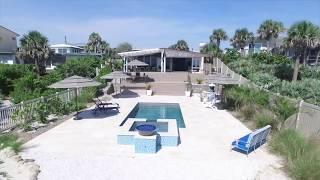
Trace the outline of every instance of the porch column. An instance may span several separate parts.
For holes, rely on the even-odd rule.
[[[166,72],[166,56],[164,56],[164,63],[163,72]]]
[[[128,61],[126,57],[125,58],[125,72],[128,72]]]
[[[191,61],[191,73],[193,73],[193,66],[194,60],[192,56]]]
[[[126,62],[124,61],[126,61],[124,56],[123,58],[122,56],[123,64],[123,72],[126,72]]]
[[[199,72],[202,73],[203,73],[204,69],[204,57],[201,57],[200,68]]]
[[[164,55],[164,51],[162,51],[161,54],[161,61],[160,59],[161,67],[161,72],[163,72],[163,63]]]

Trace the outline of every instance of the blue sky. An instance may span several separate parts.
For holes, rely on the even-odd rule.
[[[136,48],[145,48],[166,47],[174,43],[179,39],[183,39],[187,41],[190,47],[197,50],[200,42],[206,42],[213,29],[218,28],[224,28],[230,37],[237,28],[247,27],[250,31],[255,32],[260,23],[266,19],[272,19],[282,21],[287,28],[295,22],[301,20],[308,20],[320,26],[320,0],[217,0],[199,0],[195,1],[187,0],[118,0],[114,1],[102,0],[56,0],[52,1],[36,0],[0,0],[0,24],[22,35],[31,30],[38,30],[48,37],[51,44],[63,42],[66,34],[69,43],[79,43],[86,42],[91,32],[97,32],[113,46],[125,41],[130,42]],[[224,42],[222,47],[227,47],[230,42]]]

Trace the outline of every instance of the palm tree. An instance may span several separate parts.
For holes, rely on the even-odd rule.
[[[99,52],[103,54],[107,52],[109,48],[110,48],[109,43],[105,42],[107,41],[102,40],[98,49]]]
[[[219,28],[221,29],[214,29],[212,35],[210,37],[210,43],[214,43],[216,44],[219,49],[220,47],[221,40],[222,41],[224,41],[228,39],[228,37],[226,33],[223,29]]]
[[[27,35],[23,35],[23,36],[20,40],[20,47],[18,50],[17,55],[22,59],[30,59],[34,61],[38,75],[42,75],[46,74],[46,61],[49,57],[51,54],[50,49],[48,45],[48,41],[47,37],[43,36],[40,32],[36,31],[30,31]]]
[[[253,38],[254,38],[254,34],[251,32],[249,32],[247,28],[243,28],[241,29],[237,29],[233,37],[230,41],[231,41],[231,45],[236,49],[240,50],[242,55],[243,55],[243,51],[245,46],[251,43]]]
[[[189,51],[189,48],[187,42],[184,40],[178,40],[176,44],[171,45],[169,48],[172,49],[185,51]]]
[[[116,48],[111,48],[109,47],[103,55],[103,58],[107,64],[107,66],[108,64],[113,71],[114,69],[114,61],[116,60],[117,56],[117,52]]]
[[[209,43],[205,45],[201,48],[200,52],[203,53],[209,54],[213,56],[214,57],[221,57],[222,53],[222,52],[218,47],[217,45],[212,43]]]
[[[92,53],[90,52],[97,53],[98,53],[99,47],[102,41],[102,39],[98,33],[93,32],[93,34],[92,32],[89,36],[88,42],[86,46],[86,51]]]
[[[260,26],[257,31],[257,34],[258,32],[260,38],[266,40],[267,42],[267,50],[270,51],[270,43],[273,38],[278,38],[279,34],[283,32],[284,32],[285,29],[282,22],[270,20],[265,20]]]
[[[294,71],[292,79],[292,81],[296,81],[298,76],[299,69],[300,63],[300,59],[303,59],[304,63],[306,61],[306,57],[310,48],[316,46],[319,41],[320,37],[320,30],[319,26],[315,25],[312,23],[308,21],[302,21],[294,24],[289,28],[288,33],[287,31],[288,36],[286,40],[286,44],[287,44],[295,50],[295,60]]]

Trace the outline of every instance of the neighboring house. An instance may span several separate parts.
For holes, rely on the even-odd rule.
[[[81,48],[81,47],[68,44],[53,44],[55,45],[50,45],[50,49],[51,49],[57,54],[63,54],[80,53],[84,53],[84,48]]]
[[[157,48],[155,49],[149,49],[132,51],[119,53],[118,54],[123,58],[124,64],[123,71],[127,72],[131,69],[128,66],[128,62],[135,59],[143,62],[149,65],[148,66],[140,67],[139,68],[140,71],[166,72],[180,71],[203,72],[204,68],[204,57],[210,57],[210,55],[197,52],[176,50],[165,48]]]
[[[244,47],[244,55],[247,55],[257,53],[263,52],[268,50],[268,44],[269,42],[265,40],[259,38],[255,38],[254,43],[255,44],[250,44]],[[269,49],[271,50],[275,48],[279,48],[282,44],[282,42],[283,38],[277,38],[279,39],[275,39],[271,40],[271,41],[269,45]]]
[[[244,54],[247,55],[255,53],[259,53],[268,50],[268,46],[267,41],[256,38],[254,44],[247,45],[244,49]],[[288,49],[284,51],[284,52],[280,50],[283,43],[283,37],[280,37],[280,38],[273,40],[270,43],[269,48],[273,54],[273,52],[281,53],[286,56],[293,59],[295,52],[293,49]],[[307,59],[305,63],[311,65],[320,65],[320,47],[316,47],[318,48],[313,48],[309,50],[309,54],[305,57],[307,57]]]
[[[0,25],[0,63],[5,64],[15,64],[16,62],[17,40],[17,37],[20,35]]]
[[[47,70],[54,69],[57,65],[65,63],[66,61],[70,59],[75,58],[90,56],[94,56],[101,57],[101,54],[97,53],[86,53],[84,47],[85,46],[80,45],[80,46],[68,44],[64,43],[65,44],[56,44],[50,45],[50,49],[54,52],[53,58],[52,56],[47,62]]]

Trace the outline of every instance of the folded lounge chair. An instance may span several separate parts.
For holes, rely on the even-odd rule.
[[[239,150],[244,152],[248,155],[250,151],[255,151],[255,149],[259,147],[266,142],[267,137],[271,130],[271,127],[272,126],[268,125],[264,127],[256,130],[232,142],[232,149]]]
[[[111,103],[103,102],[98,99],[97,100],[93,99],[93,101],[95,104],[94,112],[99,111],[97,110],[102,110],[106,111],[111,110],[115,110],[119,111],[120,106],[119,105],[118,103]]]

